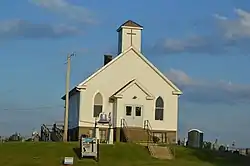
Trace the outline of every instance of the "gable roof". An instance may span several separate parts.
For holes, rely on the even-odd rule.
[[[121,25],[121,26],[125,26],[138,27],[142,27],[140,28],[144,27],[139,24],[131,20],[127,20],[126,22]]]
[[[122,27],[130,27],[142,29],[143,27],[143,26],[131,20],[128,20],[120,26],[117,30],[118,33],[120,31]]]
[[[114,96],[118,94],[122,91],[136,79],[134,79],[130,81],[117,91],[111,96]]]
[[[104,66],[102,67],[93,74],[78,85],[79,86],[81,87],[82,86],[88,82],[93,78],[99,74],[99,73],[103,71],[107,68],[114,63],[128,52],[131,50],[132,50],[146,63],[157,73],[160,77],[174,89],[173,94],[176,95],[181,95],[182,93],[182,91],[176,86],[163,74],[146,58],[137,50],[132,46],[128,48],[128,49],[121,53],[117,56],[110,62]]]
[[[137,85],[147,96],[148,98],[152,99],[154,98],[152,94],[143,86],[135,79],[133,79],[130,81],[117,91],[110,97],[116,97],[118,94],[119,96],[130,87],[133,85]]]

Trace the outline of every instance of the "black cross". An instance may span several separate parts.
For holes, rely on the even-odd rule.
[[[132,29],[131,28],[131,32],[126,34],[131,35],[131,47],[132,45],[132,41],[133,35],[136,35],[136,33],[132,33]]]

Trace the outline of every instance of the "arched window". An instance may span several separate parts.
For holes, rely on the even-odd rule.
[[[103,107],[103,98],[101,94],[102,93],[97,93],[95,96],[94,100],[93,117],[99,117],[99,115],[102,111]]]
[[[164,102],[162,98],[163,97],[159,97],[156,99],[155,106],[155,120],[163,120],[164,110]]]

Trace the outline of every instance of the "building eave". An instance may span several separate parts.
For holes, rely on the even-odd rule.
[[[69,94],[69,98],[70,97],[76,93],[82,91],[80,90],[85,90],[86,88],[86,86],[78,86],[74,87],[74,88],[70,90]],[[63,100],[67,99],[66,98],[66,94],[60,98]]]
[[[122,30],[120,29],[130,29],[143,30],[143,27],[136,27],[124,26],[120,26],[116,31],[118,32]]]
[[[184,93],[181,91],[173,91],[172,94],[175,95],[182,95]]]
[[[121,98],[124,96],[122,95],[124,91],[125,91],[133,85],[137,85],[146,95],[146,100],[153,100],[154,98],[154,96],[140,83],[135,79],[133,79],[130,81],[121,88],[114,93],[111,97],[112,98]]]

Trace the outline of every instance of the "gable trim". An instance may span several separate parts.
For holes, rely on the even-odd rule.
[[[90,81],[90,80],[96,76],[101,72],[114,63],[129,51],[132,50],[146,63],[160,76],[163,80],[171,86],[174,90],[172,93],[174,95],[181,95],[182,93],[182,91],[176,86],[161,72],[146,58],[137,50],[132,46],[128,48],[128,49],[121,53],[110,62],[104,66],[102,67],[94,73],[89,77],[79,84],[78,86],[86,86],[85,84]]]
[[[101,68],[91,75],[77,86],[87,86],[83,84],[86,84],[88,82],[97,75],[108,67],[114,63],[119,59],[125,54],[129,51],[130,51],[132,47],[129,47],[129,48],[117,56],[111,61],[107,64],[101,67]]]
[[[86,90],[86,86],[78,86],[74,87],[74,88],[70,90],[69,95],[69,97],[73,96],[75,93],[80,92],[84,90]],[[66,100],[66,94],[60,98],[63,100]]]
[[[146,98],[148,100],[153,100],[154,98],[152,94],[141,84],[135,79],[133,79],[130,81],[117,91],[111,96],[111,98],[113,97],[117,98],[121,98],[123,97],[122,93],[124,92],[131,87],[131,86],[136,85],[147,95]]]

